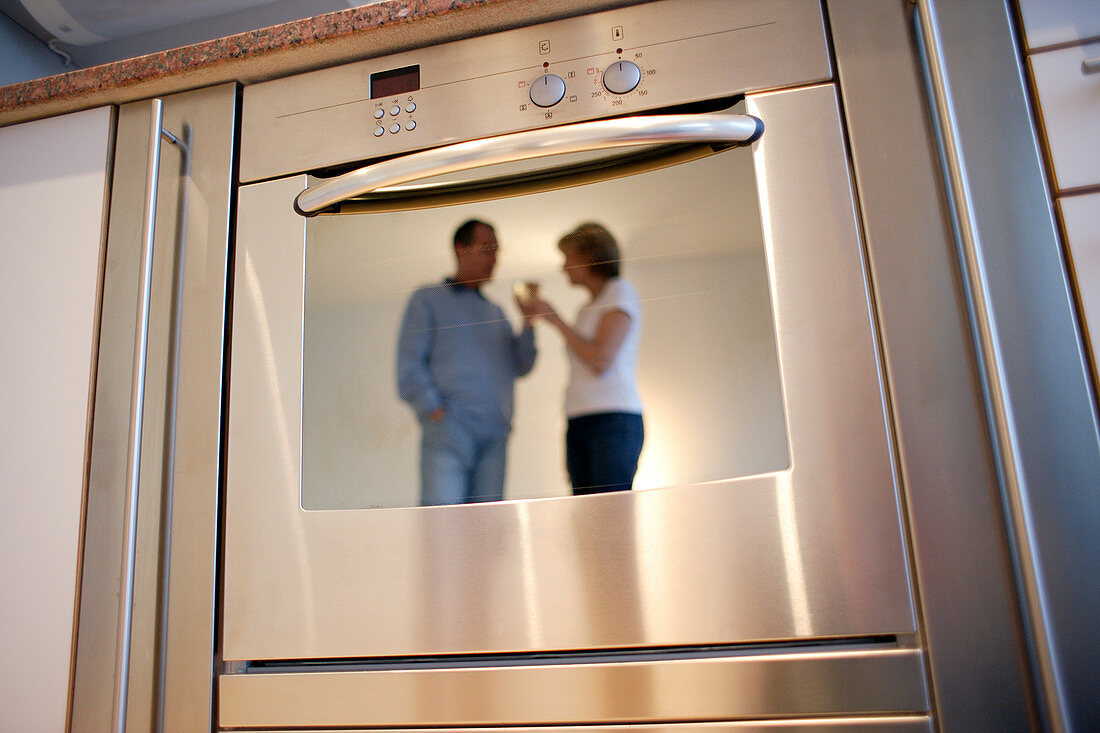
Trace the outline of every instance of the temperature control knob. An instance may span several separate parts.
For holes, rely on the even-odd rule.
[[[560,102],[564,96],[566,87],[563,79],[555,74],[544,74],[533,82],[530,88],[530,100],[539,107],[550,107]]]
[[[641,71],[637,65],[629,61],[617,61],[606,68],[603,77],[603,83],[606,89],[615,94],[625,94],[637,87],[641,79]]]

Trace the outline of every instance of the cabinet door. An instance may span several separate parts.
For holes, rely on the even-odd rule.
[[[1064,43],[1100,37],[1100,4],[1092,0],[1018,0],[1028,48],[1033,49]]]
[[[0,730],[65,730],[85,471],[90,387],[97,327],[97,296],[102,252],[105,192],[113,120],[111,108],[102,108],[0,129],[0,226],[3,232],[0,277],[0,436],[0,583],[5,600],[0,642],[0,663],[11,670],[0,689]]]
[[[88,493],[70,729],[83,732],[120,729],[187,731],[210,729],[213,676],[217,509],[223,341],[236,86],[226,84],[119,107],[102,294],[102,319],[88,475]]]

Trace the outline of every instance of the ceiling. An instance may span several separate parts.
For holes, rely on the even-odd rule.
[[[82,68],[179,47],[379,1],[375,0],[0,0],[0,11],[40,40],[71,58],[72,67]]]

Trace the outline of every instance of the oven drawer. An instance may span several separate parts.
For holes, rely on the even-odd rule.
[[[293,728],[304,726],[391,728],[447,726],[556,726],[578,726],[600,722],[619,730],[664,731],[674,722],[721,721],[757,721],[790,718],[812,730],[827,716],[835,726],[844,717],[864,719],[862,724],[822,729],[927,731],[929,704],[921,651],[878,644],[856,644],[823,652],[804,646],[760,652],[732,651],[623,662],[597,659],[586,663],[525,662],[506,666],[426,668],[424,663],[356,671],[252,672],[220,677],[220,725],[224,728],[244,727]],[[726,722],[700,730],[745,730]]]
[[[1100,42],[1061,50],[1031,55],[1030,60],[1054,170],[1056,189],[1062,191],[1100,184],[1100,139],[1095,132],[1100,129],[1100,72],[1086,73],[1082,66],[1085,61],[1100,58]]]

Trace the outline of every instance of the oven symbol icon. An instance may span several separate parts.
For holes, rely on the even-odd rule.
[[[543,55],[550,53],[550,40],[542,40],[539,44],[539,53]]]

